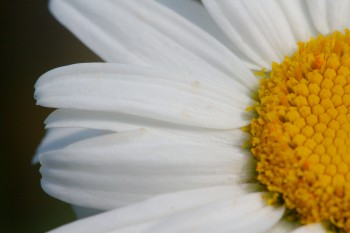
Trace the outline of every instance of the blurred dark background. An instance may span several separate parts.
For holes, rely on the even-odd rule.
[[[71,221],[75,218],[69,205],[52,198],[41,190],[40,181],[39,165],[32,165],[31,160],[40,141],[44,134],[44,126],[43,121],[52,110],[36,106],[33,96],[35,82],[40,75],[53,68],[79,62],[90,62],[99,60],[92,52],[85,47],[71,34],[56,21],[50,14],[47,8],[48,2],[44,0],[28,1],[13,0],[2,3],[1,24],[1,81],[1,104],[2,108],[0,116],[1,124],[1,152],[2,159],[0,163],[1,201],[0,232],[9,233],[26,232],[24,233],[44,232]]]

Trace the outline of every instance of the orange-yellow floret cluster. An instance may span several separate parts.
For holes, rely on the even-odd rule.
[[[258,180],[270,190],[281,196],[287,208],[296,210],[303,224],[321,221],[328,221],[346,232],[350,232],[350,31],[346,29],[345,33],[336,32],[327,36],[320,36],[307,42],[298,44],[299,50],[279,64],[274,63],[269,78],[262,78],[260,82],[259,95],[259,101],[253,108],[259,115],[251,121],[250,127],[252,152],[258,162],[256,169],[258,173]]]

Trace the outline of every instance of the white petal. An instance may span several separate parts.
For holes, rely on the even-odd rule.
[[[317,223],[315,224],[311,224],[305,225],[294,230],[289,233],[326,233],[327,231],[322,225],[321,223]]]
[[[209,13],[200,1],[196,0],[156,0],[159,2],[173,10],[190,21],[204,30],[217,39],[232,51],[251,69],[260,69],[256,65],[252,64],[246,56],[240,52],[240,51],[229,39],[217,25],[211,17]]]
[[[71,30],[85,43],[106,61],[139,65],[151,65],[157,67],[178,69],[187,72],[195,72],[201,74],[223,75],[240,78],[240,73],[247,73],[247,68],[222,44],[208,34],[169,9],[154,1],[134,0],[121,0],[117,1],[107,0],[96,1],[92,0],[52,0],[50,5],[53,13],[59,20]],[[251,82],[241,79],[245,84],[251,87]]]
[[[330,30],[327,20],[327,7],[328,9],[327,2],[330,0],[308,0],[306,1],[310,15],[318,31],[323,34],[327,34]],[[333,2],[333,0],[330,1]]]
[[[297,40],[303,40],[308,41],[312,35],[317,37],[318,33],[327,34],[337,29],[342,31],[350,26],[350,18],[348,13],[350,10],[350,2],[346,0],[327,1],[329,0],[310,0],[304,1],[296,0],[292,1],[282,0],[268,0],[264,1],[256,0],[239,0],[235,1],[225,0],[202,0],[213,17],[228,36],[241,50],[245,54],[254,62],[261,67],[270,68],[273,61],[280,62],[285,56],[289,56],[294,52],[297,47]]]
[[[45,152],[62,148],[72,143],[85,139],[110,133],[111,131],[102,130],[98,129],[85,129],[73,127],[71,128],[54,128],[48,129],[45,136],[41,142],[31,163],[35,163],[39,162],[39,154]]]
[[[154,119],[189,125],[200,126],[210,128],[221,128],[225,129],[240,127],[249,123],[249,117],[245,110],[252,103],[246,88],[240,88],[235,80],[222,77],[215,77],[200,75],[196,75],[192,73],[178,73],[134,66],[99,63],[91,64],[80,64],[60,68],[50,71],[42,76],[37,82],[35,94],[39,105],[50,107],[116,112],[146,117]]]
[[[229,198],[252,192],[257,188],[254,184],[242,184],[240,185],[235,185],[217,186],[183,191],[160,195],[152,197],[146,201],[138,202],[139,204],[134,204],[128,207],[121,209],[127,209],[127,213],[131,213],[137,209],[141,209],[142,212],[136,211],[131,218],[131,216],[127,218],[118,218],[119,224],[121,226],[126,224],[131,221],[146,221],[148,217],[157,218],[183,211],[187,209],[194,208],[198,206],[207,204],[225,198]],[[74,210],[83,217],[87,215],[95,215],[103,212],[100,210],[77,206],[73,206]],[[147,211],[149,215],[144,216]],[[158,208],[154,208],[156,204]]]
[[[277,56],[275,59],[283,59],[286,54],[291,50],[296,49],[296,40],[286,18],[282,9],[278,3],[278,1],[272,0],[259,1],[253,0],[247,0],[245,1],[241,1],[243,9],[247,11],[247,15],[245,16],[245,20],[249,19],[256,27],[259,32],[256,36],[258,41],[265,39]],[[272,54],[272,51],[267,50],[264,52]],[[250,34],[252,32],[246,31]],[[270,59],[273,58],[269,56]],[[244,22],[248,23],[247,21]]]
[[[223,32],[218,28],[216,24],[210,16],[208,12],[204,6],[199,2],[201,1],[191,0],[155,0],[158,2],[169,8],[182,16],[199,27],[207,32],[215,38],[227,46],[231,43]]]
[[[192,127],[165,122],[129,115],[117,113],[97,111],[78,110],[68,109],[57,109],[46,119],[45,123],[47,128],[66,127],[71,127],[75,128],[78,127],[91,129],[106,130],[120,132],[134,130],[143,128],[146,129],[158,130],[184,140],[211,145],[215,145],[229,147],[236,147],[241,148],[244,143],[247,142],[249,135],[240,129],[226,130],[220,130]]]
[[[301,225],[296,221],[289,221],[288,219],[284,218],[282,218],[278,223],[274,224],[272,228],[271,228],[265,233],[288,233],[292,231],[292,230],[297,228],[297,227]]]
[[[327,1],[328,7],[328,12],[327,16],[328,20],[328,25],[331,31],[338,30],[342,31],[346,28],[349,29],[350,23],[350,13],[349,15],[350,9],[350,1],[346,0],[334,0],[330,1]]]
[[[347,0],[308,0],[306,1],[309,13],[312,20],[319,33],[323,34],[327,34],[337,30],[343,31],[345,29],[350,27],[350,18],[349,14],[350,8],[350,2]]]
[[[183,202],[178,200],[174,201],[150,200],[128,207],[119,209],[68,225],[51,232],[63,232],[67,233],[71,232],[102,233],[106,232],[125,233],[181,233],[186,232],[197,233],[219,233],[236,232],[255,233],[264,232],[277,222],[282,216],[284,209],[266,206],[261,197],[261,192],[248,195],[240,196],[223,199],[210,204],[205,205],[205,203],[197,205],[197,201],[208,195],[199,195],[193,198],[185,199],[185,204],[189,202],[191,203],[185,210]]]
[[[197,188],[246,182],[250,181],[254,175],[254,161],[249,155],[238,149],[189,142],[184,139],[174,137],[170,135],[162,134],[148,130],[136,130],[138,131],[112,134],[80,141],[59,150],[46,152],[40,155],[42,179],[42,186],[49,194],[57,198],[76,205],[100,209],[108,209],[138,201],[157,194]]]
[[[343,31],[345,29],[350,27],[350,18],[349,14],[350,8],[350,2],[347,0],[307,0],[306,3],[310,18],[315,27],[318,31],[312,36],[316,37],[318,34],[322,34],[326,35],[336,30]]]
[[[286,0],[277,1],[280,5],[287,20],[292,30],[297,41],[308,41],[313,36],[318,34],[310,18],[309,12],[307,11],[306,0],[292,0],[294,1]],[[292,51],[288,51],[289,55]],[[297,47],[293,47],[294,50]]]
[[[286,27],[286,21],[281,12],[281,9],[270,1],[264,1],[263,3],[260,1],[236,1],[222,0],[218,1],[208,0],[203,0],[204,3],[213,17],[228,36],[241,50],[245,54],[254,62],[261,67],[270,67],[272,61],[278,61],[283,53],[275,47],[283,41],[280,34],[284,33],[287,38],[285,42],[287,46],[293,41],[288,24]],[[280,16],[278,23],[273,20],[273,16]],[[283,32],[278,33],[274,28],[283,28]]]

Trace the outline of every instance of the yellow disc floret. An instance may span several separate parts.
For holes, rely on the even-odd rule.
[[[346,29],[345,33],[336,32],[327,36],[320,36],[307,42],[298,44],[298,51],[279,64],[274,63],[268,78],[261,78],[258,94],[260,100],[253,108],[257,113],[257,117],[252,120],[250,126],[252,152],[258,162],[256,169],[258,173],[258,180],[270,190],[283,199],[287,208],[296,210],[303,224],[321,221],[328,221],[347,232],[350,232],[350,31]]]

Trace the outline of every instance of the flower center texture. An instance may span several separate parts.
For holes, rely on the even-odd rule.
[[[298,43],[298,49],[292,56],[288,57],[280,64],[273,63],[271,72],[261,79],[257,102],[251,109],[258,114],[250,123],[249,131],[251,135],[250,144],[252,153],[257,160],[257,179],[274,194],[268,201],[272,202],[281,199],[287,208],[295,211],[303,224],[324,221],[329,222],[345,232],[350,232],[350,67],[350,30],[345,30],[344,34],[338,31],[326,36],[321,35],[305,43]]]

